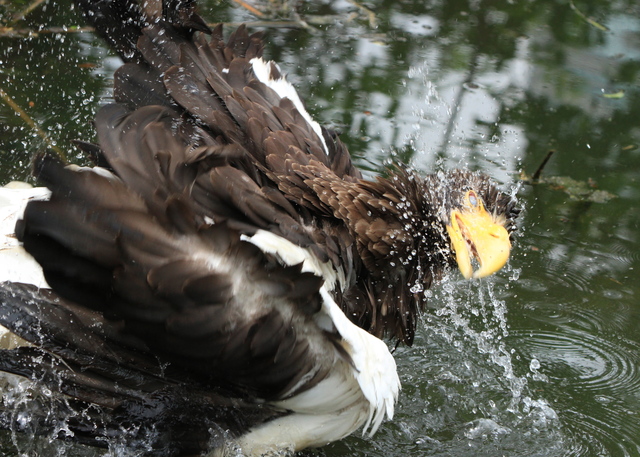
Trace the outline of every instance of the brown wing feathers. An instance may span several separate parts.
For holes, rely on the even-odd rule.
[[[134,13],[130,28],[108,20],[106,35],[124,34],[112,40],[128,62],[115,73],[115,104],[103,107],[95,118],[100,146],[82,145],[105,168],[94,170],[67,167],[47,155],[36,160],[36,176],[53,191],[50,201],[30,203],[16,229],[17,236],[40,264],[56,296],[18,285],[3,285],[0,292],[3,304],[1,321],[17,334],[41,347],[2,352],[0,369],[40,380],[76,400],[73,406],[63,399],[58,407],[74,409],[71,429],[80,441],[103,446],[103,437],[118,435],[123,423],[137,423],[141,431],[160,430],[169,447],[157,442],[158,455],[186,455],[207,449],[214,423],[238,435],[251,426],[284,413],[265,406],[257,407],[247,399],[281,400],[309,389],[328,376],[337,356],[349,360],[338,335],[318,328],[312,318],[321,308],[319,291],[324,279],[301,271],[301,265],[285,266],[241,237],[265,229],[315,253],[319,260],[343,269],[349,286],[343,295],[335,291],[339,303],[350,295],[367,298],[353,303],[352,318],[367,324],[370,278],[362,276],[362,264],[349,227],[343,223],[330,194],[339,190],[318,183],[332,178],[355,184],[360,177],[345,148],[328,130],[315,131],[290,99],[284,98],[255,76],[251,61],[262,56],[261,34],[250,35],[241,26],[225,42],[220,26],[208,38],[187,28],[199,23],[190,12],[175,26],[143,20]],[[276,66],[270,65],[271,78],[281,78]],[[137,29],[136,49],[128,48]],[[34,411],[33,421],[47,422]]]
[[[38,164],[37,175],[53,191],[51,201],[29,204],[17,236],[42,265],[50,285],[63,297],[104,315],[106,332],[98,338],[117,354],[124,334],[134,338],[134,350],[151,351],[176,367],[188,368],[191,378],[177,377],[177,383],[215,383],[239,396],[256,395],[265,399],[279,399],[310,388],[326,376],[331,364],[331,346],[340,350],[338,337],[315,330],[304,327],[321,307],[318,292],[323,279],[300,271],[300,266],[285,267],[239,237],[266,229],[314,252],[321,259],[342,266],[351,286],[368,278],[358,278],[362,267],[348,228],[341,221],[329,195],[319,198],[320,187],[314,180],[340,178],[353,184],[360,176],[340,142],[324,129],[322,140],[289,99],[283,98],[255,77],[250,61],[263,53],[260,35],[249,35],[242,26],[225,42],[218,27],[210,40],[159,25],[148,26],[138,41],[139,57],[116,72],[116,104],[103,107],[96,119],[102,161],[113,174],[71,169],[45,156]],[[99,353],[96,364],[113,368],[113,360]],[[79,355],[67,355],[52,342],[53,353],[72,360]],[[134,362],[125,360],[124,367],[135,373]],[[367,297],[361,282],[357,296]],[[314,349],[309,341],[327,341]],[[52,327],[53,338],[65,329]],[[68,390],[83,384],[69,381]],[[272,78],[280,77],[275,67],[271,69]],[[255,304],[261,300],[267,304],[263,309]]]
[[[170,355],[195,359],[210,358],[211,366],[197,371],[223,370],[226,363],[244,363],[240,345],[255,326],[266,325],[282,328],[284,324],[274,319],[243,322],[246,333],[223,332],[220,327],[230,325],[229,312],[244,303],[231,303],[230,279],[223,272],[209,270],[206,259],[189,258],[190,251],[211,252],[244,262],[232,266],[254,271],[254,277],[246,282],[257,285],[266,295],[278,295],[300,303],[302,312],[310,313],[318,309],[309,308],[321,283],[320,278],[264,263],[262,254],[251,245],[239,242],[238,234],[228,224],[262,226],[269,217],[277,224],[278,216],[291,226],[291,215],[284,211],[279,214],[253,181],[226,164],[202,174],[208,181],[206,200],[224,209],[233,209],[238,217],[234,220],[232,211],[203,211],[217,219],[215,227],[207,227],[191,200],[183,196],[199,161],[186,164],[185,154],[191,149],[172,135],[173,112],[157,107],[143,108],[131,114],[119,106],[109,106],[99,114],[98,123],[103,152],[119,178],[102,176],[88,171],[72,171],[45,157],[40,163],[39,176],[53,191],[51,202],[29,205],[20,235],[26,246],[43,265],[46,276],[52,286],[71,299],[101,311],[111,318],[124,319],[129,330],[157,349]],[[281,385],[260,386],[258,377],[252,376],[243,381],[241,375],[229,380],[267,396],[277,395],[291,381],[285,377],[287,363],[300,364],[307,347],[302,342],[293,359],[283,359],[272,366]],[[290,336],[282,340],[274,330],[272,337],[284,347],[295,348]],[[298,365],[295,371],[299,377],[310,370]],[[229,348],[222,359],[216,361],[224,347]],[[264,277],[265,266],[269,268],[268,277]]]
[[[219,378],[216,372],[251,359],[259,349],[263,363],[254,363],[245,378],[240,372],[223,381],[266,397],[277,397],[313,369],[308,347],[291,328],[290,317],[272,312],[239,318],[233,314],[234,307],[243,307],[232,285],[238,283],[220,268],[212,270],[207,258],[190,256],[190,251],[207,252],[237,260],[232,266],[249,270],[244,280],[265,295],[285,298],[304,315],[315,313],[319,305],[316,293],[322,282],[318,278],[279,266],[239,238],[240,233],[253,234],[259,229],[269,230],[315,252],[320,259],[342,265],[353,286],[360,272],[359,258],[347,227],[336,217],[337,211],[326,198],[318,198],[320,191],[313,178],[332,179],[339,176],[353,183],[359,176],[340,141],[323,131],[328,149],[289,99],[284,99],[256,78],[249,62],[263,53],[259,34],[249,36],[242,26],[225,43],[218,27],[208,42],[202,35],[191,40],[181,32],[155,25],[146,28],[137,43],[143,61],[124,65],[116,76],[116,100],[125,104],[105,106],[95,118],[103,160],[117,177],[68,170],[46,159],[41,162],[40,178],[53,189],[52,202],[30,205],[19,237],[43,265],[47,279],[62,295],[124,322],[125,328],[155,350],[180,363],[190,362],[195,371]],[[268,339],[279,342],[275,349],[250,342]],[[152,96],[138,95],[141,87],[151,89]],[[163,91],[153,79],[162,73]],[[155,106],[138,106],[150,100],[159,102]],[[369,298],[355,315],[366,312]],[[223,326],[236,319],[233,331]],[[275,68],[270,69],[273,77],[279,77]]]
[[[307,341],[298,339],[289,314],[274,309],[262,311],[254,304],[241,302],[246,298],[279,297],[306,316],[318,311],[319,301],[314,296],[322,283],[321,279],[308,273],[300,273],[299,267],[281,267],[248,243],[240,241],[238,233],[221,223],[210,227],[189,226],[185,229],[172,222],[172,212],[180,213],[179,220],[189,220],[187,211],[178,200],[168,201],[164,214],[154,213],[119,181],[88,173],[94,182],[78,184],[71,171],[48,159],[41,166],[41,175],[52,187],[53,195],[51,203],[29,206],[24,217],[24,229],[19,234],[25,245],[43,265],[47,279],[63,296],[101,312],[110,319],[122,320],[127,331],[167,358],[209,378],[217,378],[225,385],[268,398],[281,396],[300,377],[314,370],[315,357],[310,354]],[[104,195],[75,197],[85,184],[94,189],[112,185],[119,201],[102,202]],[[238,282],[223,270],[230,267],[243,271],[241,280],[249,291],[232,292],[232,286]],[[212,268],[216,257],[230,260],[219,268]],[[54,259],[47,254],[53,245],[59,255]],[[64,191],[65,204],[59,203],[59,191]],[[86,275],[87,268],[95,268],[98,273]],[[260,346],[265,339],[273,341],[271,346]],[[55,183],[70,182],[59,189]]]
[[[204,450],[224,444],[224,439],[241,434],[252,426],[280,416],[283,412],[258,404],[214,385],[194,381],[194,373],[188,373],[174,365],[162,365],[155,355],[145,353],[143,341],[121,334],[118,323],[25,285],[7,284],[0,289],[3,323],[14,331],[37,343],[41,347],[23,347],[3,351],[0,360],[0,370],[34,379],[69,397],[62,398],[54,394],[45,397],[33,396],[27,404],[29,409],[24,411],[25,404],[19,405],[21,413],[16,415],[16,410],[0,410],[0,426],[19,432],[25,428],[24,418],[28,417],[28,433],[46,437],[68,439],[72,432],[74,441],[102,448],[123,442],[131,453],[138,449],[145,456],[185,456],[200,455]]]

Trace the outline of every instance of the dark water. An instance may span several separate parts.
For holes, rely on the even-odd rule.
[[[310,30],[269,28],[267,54],[280,62],[318,120],[340,129],[359,165],[374,174],[390,159],[410,161],[420,170],[461,167],[483,170],[514,191],[526,209],[510,266],[489,281],[464,282],[455,277],[429,292],[432,298],[415,346],[396,351],[404,387],[394,422],[387,423],[372,440],[355,436],[308,454],[322,456],[640,456],[640,225],[640,6],[636,0],[515,1],[445,0],[403,2],[378,0],[365,3],[375,14],[371,17],[349,2],[306,2],[298,10],[311,25]],[[13,27],[42,32],[28,36],[0,38],[0,88],[7,92],[73,160],[80,160],[69,144],[73,138],[91,139],[93,112],[108,98],[111,73],[119,64],[90,33],[48,33],[49,28],[83,24],[66,0],[41,7]],[[0,107],[0,182],[28,177],[29,158],[47,144],[3,103]],[[212,3],[205,8],[206,17],[227,21],[249,21],[255,18],[237,8],[217,7]],[[537,185],[522,179],[521,172],[532,175],[550,149],[554,151]],[[54,449],[21,443],[23,455],[51,455]],[[18,2],[0,2],[3,24],[21,7]],[[3,438],[0,455],[17,456],[9,436]]]

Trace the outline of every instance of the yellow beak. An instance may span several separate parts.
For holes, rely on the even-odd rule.
[[[509,257],[511,246],[508,232],[502,224],[495,221],[493,217],[484,209],[483,204],[472,207],[467,207],[462,210],[455,209],[451,211],[451,225],[446,226],[450,237],[460,271],[465,278],[480,278],[491,275],[501,269],[505,264]],[[472,257],[478,262],[480,268],[473,272]]]

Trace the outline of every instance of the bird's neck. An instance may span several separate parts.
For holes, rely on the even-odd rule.
[[[411,344],[418,314],[425,302],[424,290],[428,289],[433,281],[442,274],[441,266],[447,264],[446,229],[426,207],[421,183],[408,173],[400,173],[371,181],[361,180],[332,182],[322,187],[325,192],[317,192],[318,196],[348,228],[354,242],[354,246],[363,264],[364,271],[359,274],[357,288],[367,292],[360,296],[359,305],[353,309],[345,309],[345,314],[354,316],[354,320],[377,336],[387,335]]]
[[[349,229],[365,267],[372,272],[390,273],[402,270],[404,265],[410,265],[420,255],[428,252],[446,256],[447,244],[446,230],[423,191],[421,179],[407,172],[401,172],[378,178],[374,181],[363,180],[334,182],[331,186],[332,192],[319,195],[331,208],[335,217],[340,218]],[[447,262],[440,257],[440,263]],[[435,263],[436,259],[431,259],[430,263]]]

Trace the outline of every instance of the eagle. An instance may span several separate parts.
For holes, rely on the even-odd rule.
[[[6,189],[1,193],[16,239],[5,235],[4,244],[14,257],[0,287],[0,323],[21,341],[0,351],[0,370],[33,380],[55,393],[42,404],[36,398],[28,421],[44,434],[102,448],[118,443],[144,456],[221,455],[239,450],[248,457],[293,452],[339,440],[357,430],[372,436],[385,418],[392,418],[401,385],[388,343],[411,345],[428,287],[456,267],[465,278],[481,278],[498,271],[508,260],[519,210],[514,199],[481,173],[459,170],[423,175],[402,164],[396,164],[374,179],[365,179],[337,134],[315,122],[277,64],[263,57],[264,37],[241,26],[225,38],[221,25],[210,29],[196,12],[194,1],[77,0],[87,20],[113,46],[125,63],[114,73],[114,102],[101,108],[95,118],[98,143],[77,142],[96,164],[90,168],[67,164],[49,153],[36,157],[33,173],[44,187],[26,191]],[[20,431],[24,422],[0,409],[0,426]]]

